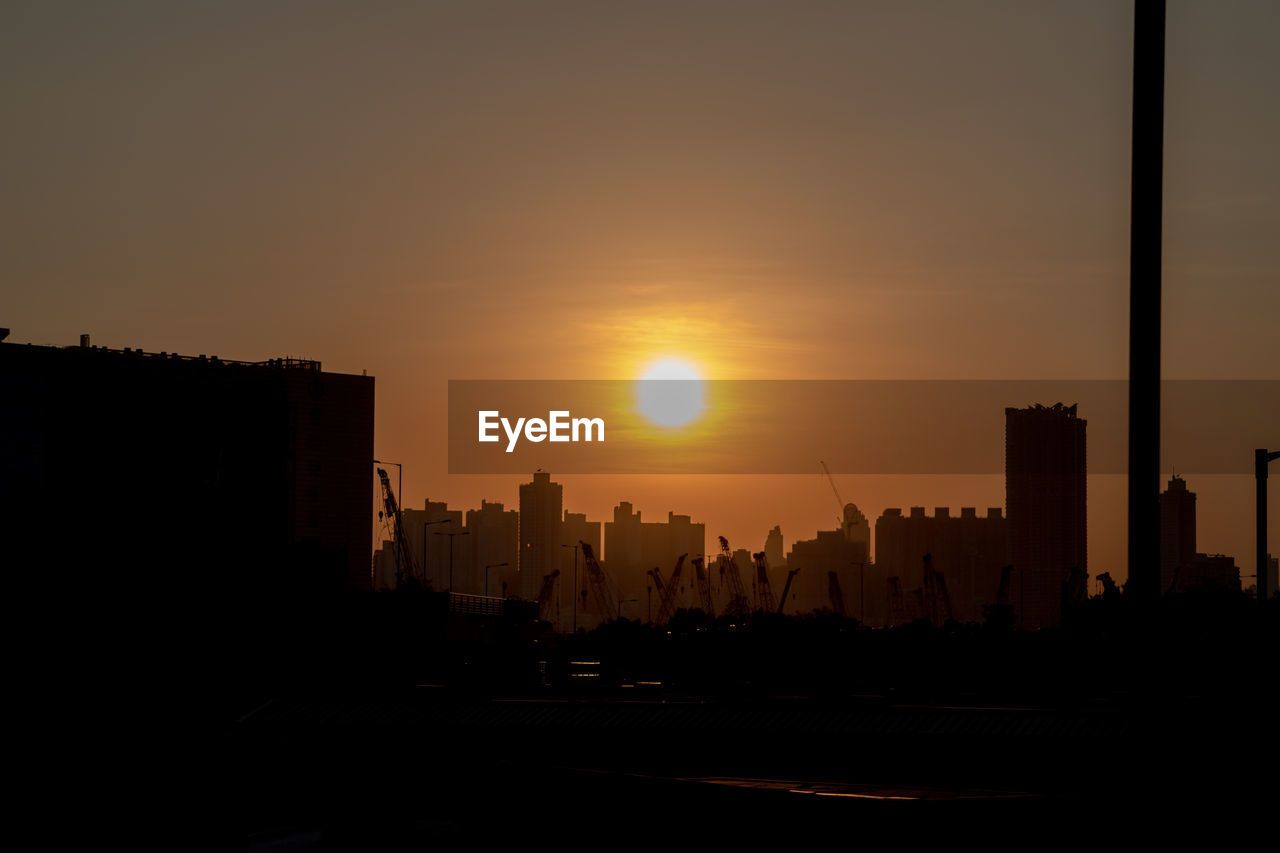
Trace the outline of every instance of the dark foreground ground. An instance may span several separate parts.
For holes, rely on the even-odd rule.
[[[1249,747],[1250,708],[1222,707],[1208,697],[1152,706],[1126,696],[1067,708],[911,705],[871,696],[827,700],[776,698],[741,701],[693,697],[635,698],[464,698],[444,688],[423,687],[349,697],[314,693],[272,699],[240,717],[229,742],[249,850],[400,849],[517,843],[557,846],[649,846],[867,843],[873,840],[909,849],[946,843],[1005,848],[1039,846],[1064,840],[1153,840],[1204,832],[1231,848],[1255,825],[1275,824],[1277,767],[1274,741]]]

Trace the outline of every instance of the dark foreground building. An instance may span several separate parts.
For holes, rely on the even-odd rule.
[[[67,583],[81,589],[99,586],[153,592],[184,590],[205,597],[220,592],[238,599],[321,589],[370,588],[374,379],[324,372],[317,361],[278,359],[255,363],[90,346],[86,335],[78,348],[0,343],[0,382],[5,414],[0,421],[0,479],[13,535],[4,537],[2,562],[50,589]]]
[[[1058,404],[1048,407],[1006,408],[1006,504],[1008,519],[1010,557],[1013,565],[1011,599],[1020,626],[1030,630],[1061,625],[1065,590],[1088,590],[1081,580],[1087,577],[1086,493],[1086,421],[1077,416],[1077,406]]]

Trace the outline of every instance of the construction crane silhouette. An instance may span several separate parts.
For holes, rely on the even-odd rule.
[[[692,559],[692,563],[695,571],[695,581],[701,606],[705,614],[709,617],[714,618],[714,608],[712,596],[710,575],[706,569],[704,559],[701,555]]]
[[[996,603],[997,608],[1003,609],[1008,606],[1008,602],[1012,570],[1012,565],[1006,565],[1002,567],[1001,571]]]
[[[551,615],[553,591],[556,581],[561,571],[557,569],[544,576],[543,582],[537,597],[538,615],[539,620],[546,622],[552,622]],[[555,622],[559,623],[559,615],[557,610]]]
[[[799,567],[788,572],[787,578],[782,595],[778,603],[776,613],[781,615],[794,579],[801,569]]]
[[[736,617],[745,617],[750,615],[751,609],[750,601],[745,592],[745,588],[736,564],[733,559],[727,538],[719,535],[718,539],[720,544],[719,569],[723,583],[727,579],[730,589],[730,600],[726,608],[726,614]]]
[[[763,551],[752,554],[757,574],[757,586],[761,609],[766,612],[774,612],[777,608],[777,601],[774,596],[768,575],[768,568],[766,555]]]
[[[580,540],[580,545],[586,570],[588,583],[602,614],[604,621],[615,621],[618,616],[618,607],[616,598],[609,587],[607,578],[595,557],[590,544]],[[583,590],[584,598],[587,590]]]
[[[394,548],[396,555],[396,587],[400,588],[407,580],[416,578],[419,572],[403,529],[403,518],[395,495],[391,488],[387,471],[379,466],[376,471],[381,483],[385,523],[392,526]],[[425,575],[422,579],[424,587],[427,585]]]
[[[923,615],[936,626],[941,626],[952,619],[951,605],[944,574],[933,569],[931,554],[927,553],[923,557],[923,582],[921,594],[921,602],[923,606]]]
[[[665,588],[661,586],[660,574],[656,568],[651,573],[654,578],[655,584],[660,590],[661,596],[659,609],[656,624],[665,626],[669,621],[674,611],[683,565],[688,553],[679,555],[669,583]]]
[[[904,597],[899,577],[895,576],[887,578],[889,593],[890,625],[901,625],[907,623]]]
[[[819,462],[826,476],[837,501],[838,509],[837,521],[843,529],[844,519],[844,508],[845,504],[840,496],[832,475],[824,460]]]
[[[844,600],[837,572],[833,571],[828,571],[828,577],[829,581],[828,586],[828,592],[832,610],[842,618],[846,617],[846,612]]]

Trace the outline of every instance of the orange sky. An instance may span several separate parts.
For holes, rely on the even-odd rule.
[[[8,4],[0,15],[0,277],[2,321],[17,340],[69,344],[88,331],[96,343],[254,359],[296,354],[378,377],[377,455],[405,462],[408,505],[430,496],[469,506],[483,496],[515,503],[515,482],[491,483],[444,475],[444,389],[449,378],[630,378],[652,357],[684,354],[713,378],[1123,378],[1126,372],[1131,6],[1106,0],[1055,4],[1011,2],[421,3],[398,8],[336,3],[226,3],[199,9],[157,2]],[[1278,6],[1264,2],[1187,3],[1169,3],[1166,142],[1165,375],[1172,378],[1279,378],[1280,212]],[[566,479],[567,507],[604,519],[616,498],[632,499],[649,515],[677,509],[754,548],[768,526],[782,522],[789,541],[828,523],[835,501],[814,477],[737,483]],[[886,505],[999,505],[1000,482],[847,480],[840,490],[873,517]],[[1251,484],[1199,481],[1202,546],[1235,554],[1251,572]],[[1123,487],[1091,482],[1090,561],[1095,574],[1123,555]]]

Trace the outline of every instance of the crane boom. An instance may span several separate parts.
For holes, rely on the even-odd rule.
[[[838,511],[837,520],[839,524],[843,525],[844,521],[844,509],[845,503],[840,496],[832,475],[824,461],[819,461],[832,489],[838,504]]]
[[[393,539],[397,561],[396,578],[397,589],[409,579],[415,578],[419,573],[404,532],[402,514],[395,495],[391,488],[388,472],[380,467],[376,469],[381,485],[385,517],[393,524]],[[422,580],[425,587],[426,581],[425,575]]]
[[[705,614],[709,617],[714,617],[714,609],[711,590],[710,576],[706,569],[703,557],[699,556],[692,560],[695,572],[695,580],[697,587],[701,606]]]
[[[537,598],[538,610],[538,617],[541,621],[550,622],[550,615],[552,594],[556,580],[560,574],[560,570],[557,569],[544,577],[542,585]]]
[[[672,615],[683,565],[688,553],[679,556],[669,583],[662,592],[660,606],[656,624],[661,625],[666,625]],[[657,584],[659,577],[656,568],[653,573]]]
[[[730,600],[726,608],[726,614],[738,617],[749,616],[751,611],[750,601],[745,592],[745,588],[736,564],[732,558],[728,540],[723,536],[719,536],[720,549],[719,562],[719,568],[722,579],[727,579],[730,586]]]
[[[777,603],[769,580],[766,554],[762,551],[753,554],[757,576],[757,587],[759,591],[760,605],[765,612],[774,612],[777,608]]]
[[[776,612],[780,616],[786,601],[794,578],[801,570],[797,568],[789,571],[782,595],[778,603]]]
[[[833,571],[828,571],[829,585],[829,597],[833,611],[843,618],[846,614],[845,606],[841,587],[839,581],[837,572]]]
[[[618,606],[615,597],[609,587],[607,578],[595,557],[590,544],[580,540],[580,545],[583,555],[588,581],[605,621],[615,621],[618,617]]]

